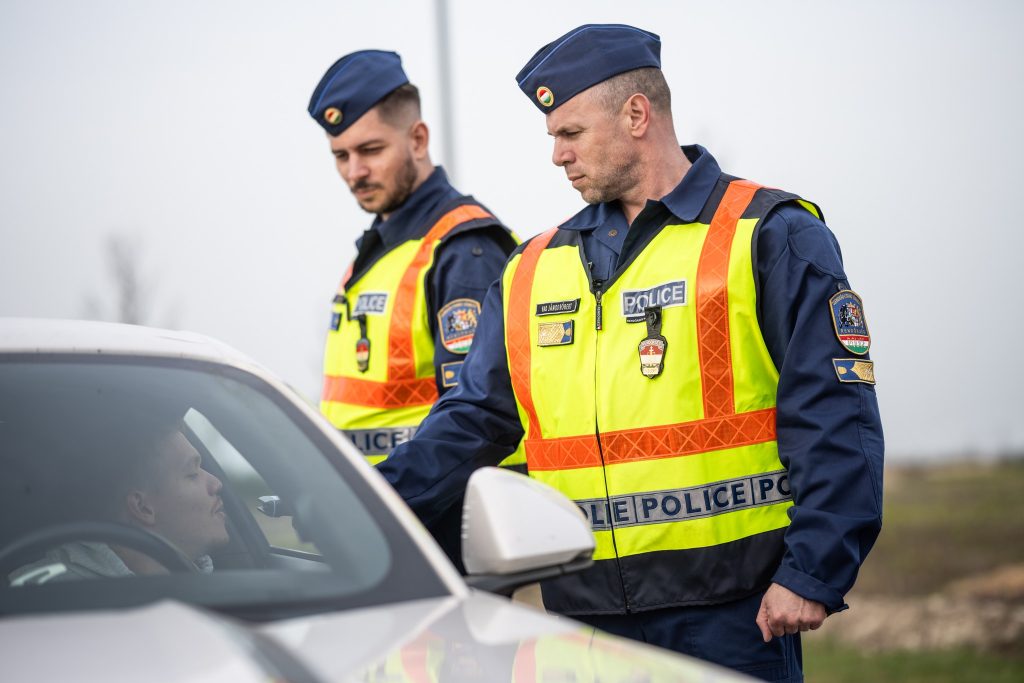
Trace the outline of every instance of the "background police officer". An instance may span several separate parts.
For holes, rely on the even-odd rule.
[[[556,486],[576,501],[590,521],[598,544],[592,569],[543,584],[545,606],[612,632],[705,658],[767,680],[803,680],[798,632],[819,627],[828,613],[845,609],[844,598],[880,529],[882,438],[866,324],[841,323],[838,311],[861,303],[848,284],[837,244],[813,203],[724,174],[707,149],[677,145],[657,35],[626,25],[586,25],[543,47],[516,77],[520,88],[545,115],[554,146],[552,159],[589,205],[566,222],[519,247],[486,297],[483,320],[457,390],[443,398],[414,437],[379,468],[422,519],[429,520],[460,492],[473,468],[500,460],[523,435],[530,475]]]
[[[421,118],[419,93],[403,71],[400,58],[395,52],[368,50],[345,55],[327,70],[312,95],[307,111],[325,131],[340,175],[363,210],[377,215],[357,243],[357,255],[341,282],[334,300],[324,359],[324,384],[320,409],[334,425],[346,433],[371,463],[382,461],[395,446],[409,438],[439,396],[458,384],[460,370],[475,333],[483,297],[516,243],[509,231],[482,205],[452,188],[443,169],[432,164],[428,150],[429,130]],[[438,537],[456,561],[459,511],[454,505],[450,538]],[[446,524],[439,521],[434,534],[443,533]]]

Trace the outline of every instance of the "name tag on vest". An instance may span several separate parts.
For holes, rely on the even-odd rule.
[[[557,301],[541,303],[537,303],[535,315],[539,316],[576,313],[579,309],[580,299],[576,298],[571,300]]]
[[[628,323],[636,323],[644,321],[645,308],[654,307],[666,308],[687,305],[687,280],[681,280],[658,285],[644,290],[624,290],[622,294],[622,313]]]

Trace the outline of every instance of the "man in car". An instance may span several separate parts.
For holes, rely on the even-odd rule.
[[[82,459],[89,469],[78,478],[82,505],[71,505],[76,514],[75,521],[98,520],[128,524],[160,536],[175,546],[203,572],[213,571],[209,553],[230,541],[220,493],[222,482],[201,466],[201,457],[184,434],[180,421],[164,422],[147,425],[133,424],[129,434],[119,438],[110,430],[95,442],[96,457]],[[74,541],[49,550],[42,561],[18,570],[12,576],[12,585],[43,583],[53,580],[141,575],[167,573],[169,569],[142,551],[121,545],[87,541]],[[98,449],[105,449],[106,453],[96,454]]]

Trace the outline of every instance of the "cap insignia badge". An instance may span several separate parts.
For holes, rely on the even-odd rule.
[[[554,103],[554,96],[552,91],[547,86],[540,86],[536,92],[536,96],[539,103],[545,107],[551,107]]]

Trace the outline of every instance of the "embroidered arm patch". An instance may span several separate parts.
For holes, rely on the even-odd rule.
[[[439,328],[442,343],[447,350],[455,354],[465,354],[469,351],[476,330],[481,309],[480,303],[474,300],[466,298],[459,298],[444,305],[437,314]]]
[[[840,382],[849,383],[858,383],[876,384],[873,365],[873,361],[856,359],[833,359],[835,370],[838,378]]]

